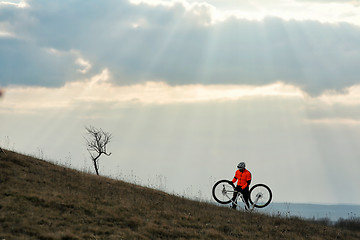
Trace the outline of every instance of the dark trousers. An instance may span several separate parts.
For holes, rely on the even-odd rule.
[[[243,197],[248,208],[249,206],[250,208],[249,203],[249,196],[250,198],[249,186],[248,186],[244,189],[242,189],[238,184],[235,188],[235,191],[233,195],[232,201],[235,202],[236,202],[237,198],[236,200],[237,192],[239,192],[243,194]]]

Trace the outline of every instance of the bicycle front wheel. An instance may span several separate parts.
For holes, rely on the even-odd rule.
[[[265,207],[271,202],[272,198],[272,193],[269,187],[264,184],[255,184],[250,190],[250,196],[249,200],[251,204],[255,207],[259,208],[263,208]]]
[[[232,182],[233,181],[225,180],[220,180],[214,184],[212,191],[212,194],[214,198],[217,202],[222,204],[226,204],[230,203],[233,196],[235,186],[234,185]]]

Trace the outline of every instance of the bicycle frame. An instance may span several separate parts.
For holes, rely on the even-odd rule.
[[[238,191],[232,191],[226,190],[224,187],[222,191],[223,193],[223,194],[227,196],[226,193],[237,193],[237,195],[235,199],[239,199],[239,197],[246,206],[246,202],[245,201],[242,193]],[[253,210],[254,209],[254,205],[256,205],[256,204],[261,197],[261,194],[258,193],[256,196],[256,202],[255,200],[254,204],[248,203],[252,206],[250,206],[250,210]],[[237,201],[233,201],[232,198],[229,198],[230,201],[231,199],[232,204],[236,205],[236,206],[238,205]]]
[[[252,210],[257,203],[259,199],[263,197],[263,194],[261,193],[257,193],[256,196],[256,198],[252,206]]]
[[[234,199],[241,199],[244,204],[246,205],[246,202],[245,201],[242,193],[237,191],[228,191],[225,189],[223,189],[223,192],[234,192],[232,193],[236,192],[237,194],[236,198]],[[255,201],[254,200],[253,204],[249,203],[250,205],[250,210],[253,210],[255,205],[256,205],[259,199],[262,198],[263,193],[257,193]],[[233,201],[233,200],[229,198],[233,204],[238,205],[237,201]]]

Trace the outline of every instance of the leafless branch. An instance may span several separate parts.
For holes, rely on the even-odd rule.
[[[100,156],[103,154],[107,156],[109,156],[112,154],[107,152],[107,144],[111,142],[112,136],[110,133],[104,131],[100,128],[101,129],[98,129],[92,126],[88,127],[85,127],[88,137],[86,138],[87,144],[87,149],[93,162],[97,175],[99,175],[98,171],[99,167],[99,163],[98,161]]]

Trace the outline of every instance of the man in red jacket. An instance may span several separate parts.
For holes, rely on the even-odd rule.
[[[246,205],[246,209],[250,209],[249,200],[249,188],[251,181],[251,173],[245,168],[245,164],[244,162],[240,162],[237,166],[238,170],[235,173],[235,175],[232,181],[234,184],[237,180],[237,186],[235,187],[235,191],[241,192],[243,195]],[[234,192],[234,194],[232,200],[233,201],[232,208],[236,210],[236,200],[237,192]]]

